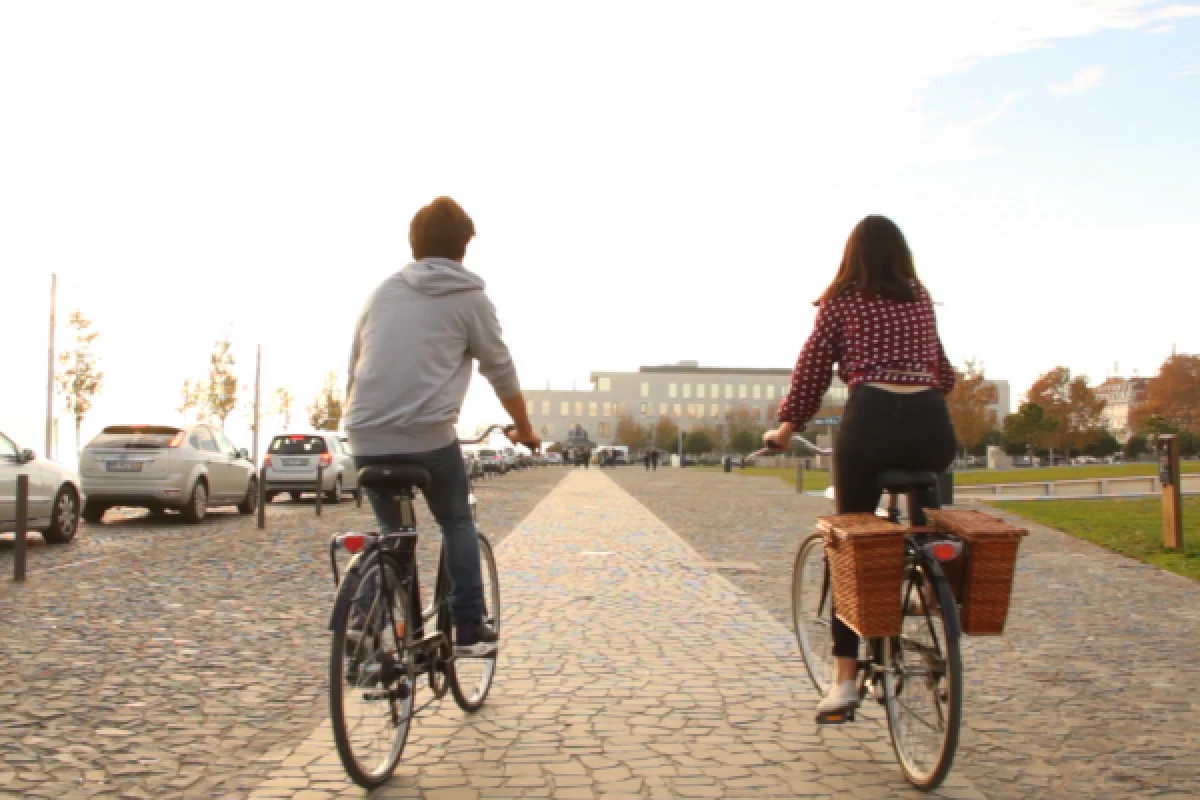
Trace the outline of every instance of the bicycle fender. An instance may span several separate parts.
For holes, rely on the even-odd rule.
[[[343,577],[338,589],[328,623],[328,629],[332,632],[335,628],[335,623],[341,613],[345,613],[358,588],[361,570],[362,553],[355,555],[344,572]]]
[[[957,604],[954,606],[955,613],[949,618],[943,613],[943,618],[948,636],[957,641],[962,637],[961,622],[958,611]],[[954,595],[950,591],[948,581],[939,563],[934,559],[929,559],[928,563],[935,580],[938,584],[935,588],[939,589],[944,587],[949,594]],[[940,605],[943,599],[939,590],[937,600]]]

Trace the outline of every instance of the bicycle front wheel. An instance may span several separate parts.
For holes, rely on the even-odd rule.
[[[893,747],[906,779],[919,790],[930,791],[940,786],[951,768],[959,739],[963,700],[963,689],[958,612],[952,592],[940,568],[923,566],[911,571],[903,589],[904,617],[901,637],[885,639],[884,674],[885,704]]]
[[[833,672],[832,639],[832,593],[823,537],[819,534],[813,534],[802,543],[796,558],[793,575],[792,598],[794,625],[798,642],[806,668],[815,688],[823,695],[828,691]]]
[[[411,723],[415,685],[415,669],[407,583],[403,579],[403,569],[391,558],[375,556],[364,568],[360,581],[344,580],[335,612],[330,670],[330,710],[335,741],[344,768],[355,783],[366,788],[377,788],[390,778],[402,754]]]
[[[477,712],[483,705],[495,675],[499,645],[499,641],[490,654],[483,656],[452,658],[447,665],[447,674],[450,686],[456,702],[464,712]],[[485,604],[484,623],[499,635],[501,628],[501,612],[498,573],[492,547],[484,534],[478,534],[483,585],[483,596]]]

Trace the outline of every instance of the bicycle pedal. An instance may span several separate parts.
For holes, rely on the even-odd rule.
[[[855,708],[850,708],[833,711],[820,713],[816,714],[816,723],[819,725],[829,725],[842,724],[848,722],[853,722],[855,718]]]

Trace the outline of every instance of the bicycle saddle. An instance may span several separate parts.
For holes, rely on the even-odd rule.
[[[358,483],[360,487],[375,489],[387,489],[394,490],[415,487],[425,491],[430,487],[432,480],[428,471],[420,466],[408,464],[370,466],[360,469],[358,473]]]
[[[876,482],[881,491],[905,493],[915,490],[926,488],[935,488],[939,480],[936,472],[930,470],[916,471],[894,470],[887,470],[882,473]]]

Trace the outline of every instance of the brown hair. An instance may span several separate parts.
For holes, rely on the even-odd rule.
[[[440,257],[460,261],[464,258],[468,242],[476,235],[473,221],[452,198],[444,196],[437,198],[415,214],[410,226],[410,242],[415,260],[433,257]]]
[[[879,296],[896,301],[911,302],[916,301],[918,280],[911,253],[902,232],[891,219],[878,215],[869,215],[859,222],[849,236],[837,275],[816,303],[820,303],[857,292],[871,296]]]

